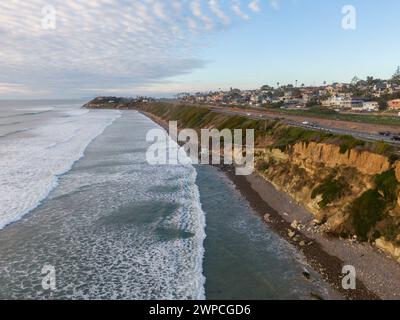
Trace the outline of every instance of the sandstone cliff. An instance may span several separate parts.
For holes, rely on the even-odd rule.
[[[377,247],[393,255],[396,259],[400,259],[400,199],[399,195],[400,169],[400,161],[396,161],[397,151],[385,144],[361,141],[349,136],[341,136],[286,126],[277,121],[253,120],[243,117],[218,114],[207,108],[160,103],[135,105],[131,107],[148,113],[164,121],[177,120],[180,128],[250,129],[255,129],[256,141],[256,155],[257,171],[278,189],[286,192],[309,209],[327,232],[345,237],[357,237],[361,240],[375,243]]]

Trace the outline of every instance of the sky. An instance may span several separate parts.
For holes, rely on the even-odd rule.
[[[179,92],[192,92],[236,88],[244,89],[257,88],[263,85],[292,84],[318,85],[324,82],[349,82],[356,74],[360,79],[370,75],[379,78],[389,78],[400,63],[399,18],[400,0],[28,0],[0,0],[0,99],[80,98],[102,95],[170,97]]]

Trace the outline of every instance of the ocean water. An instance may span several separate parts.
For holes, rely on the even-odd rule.
[[[79,110],[73,105],[65,105],[57,110],[54,106],[18,107],[11,108],[1,107],[0,112],[0,157],[1,161],[0,180],[0,229],[10,223],[18,220],[24,215],[38,205],[57,184],[59,176],[70,170],[73,163],[82,157],[84,151],[90,142],[97,136],[120,115],[118,111],[104,111],[97,113],[91,113],[87,110]]]
[[[308,281],[301,275],[306,265],[294,248],[274,234],[251,209],[229,181],[213,167],[188,165],[162,166],[148,165],[145,156],[149,143],[145,141],[146,132],[158,126],[139,113],[131,111],[81,110],[78,104],[60,103],[48,104],[44,103],[0,105],[0,299],[308,299],[312,293],[328,298],[330,293],[326,285],[310,270],[313,280]],[[52,265],[56,273],[56,290],[48,291],[42,288],[42,267]]]

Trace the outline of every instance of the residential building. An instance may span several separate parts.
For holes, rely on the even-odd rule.
[[[343,99],[340,105],[340,107],[341,109],[362,110],[363,105],[364,101],[360,99],[350,98],[347,98]]]
[[[400,108],[400,99],[396,99],[388,101],[388,105],[390,110],[399,110]]]
[[[363,103],[363,108],[362,106],[363,111],[365,111],[374,112],[379,111],[379,103],[375,101],[368,101]]]

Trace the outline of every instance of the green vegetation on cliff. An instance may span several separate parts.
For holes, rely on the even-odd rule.
[[[394,169],[391,169],[375,177],[375,182],[377,190],[382,193],[384,198],[390,203],[392,203],[397,200],[398,186],[398,181],[397,181]]]
[[[377,190],[369,190],[364,193],[352,203],[351,207],[352,223],[356,233],[360,238],[362,240],[368,240],[371,236],[371,230],[375,227],[376,223],[382,219],[386,205],[385,199],[382,196]]]
[[[310,198],[315,199],[318,195],[322,195],[322,200],[318,203],[321,208],[325,207],[329,204],[341,198],[350,192],[350,187],[343,177],[336,179],[334,174],[327,177],[321,184],[314,189]]]
[[[310,142],[324,142],[339,145],[342,153],[345,153],[352,149],[356,148],[360,150],[368,150],[375,153],[388,155],[392,155],[392,147],[383,142],[368,142],[345,135],[340,135],[302,128],[283,125],[280,121],[266,120],[258,120],[250,119],[244,116],[234,115],[236,116],[217,113],[206,107],[190,106],[178,104],[162,103],[149,103],[136,107],[161,118],[166,121],[177,120],[179,128],[191,128],[195,129],[208,128],[215,128],[219,130],[226,129],[255,129],[256,144],[259,138],[269,137],[275,142],[269,146],[272,148],[278,148],[284,151],[289,147],[299,142],[309,143]]]
[[[283,126],[281,125],[273,130],[272,136],[276,142],[270,148],[279,148],[282,152],[286,150],[288,146],[293,145],[298,142],[305,142],[307,143],[311,141],[320,142],[329,138],[333,135],[322,132],[307,130],[299,127],[295,127]]]
[[[277,177],[276,181],[291,188],[291,192],[303,192],[304,186],[308,186],[312,191],[311,198],[321,197],[319,204],[321,212],[326,212],[328,218],[336,214],[331,210],[337,210],[338,206],[342,208],[341,212],[346,218],[335,231],[358,235],[360,240],[372,240],[378,237],[383,236],[389,240],[394,241],[399,238],[400,224],[392,215],[398,196],[399,186],[393,169],[387,171],[373,177],[366,175],[359,177],[357,172],[354,176],[346,174],[346,167],[339,167],[321,182],[318,174],[326,174],[323,164],[316,164],[314,175],[304,169],[300,172],[296,172],[294,164],[267,161],[262,158],[257,161],[257,170],[265,174],[269,172],[273,176]],[[351,136],[341,135],[295,127],[288,126],[279,121],[249,119],[244,116],[235,116],[214,112],[206,107],[192,106],[164,103],[147,103],[135,107],[140,110],[158,117],[165,121],[178,121],[178,128],[191,128],[199,130],[203,128],[228,129],[255,129],[256,147],[263,148],[279,149],[290,157],[293,145],[300,143],[307,144],[311,142],[332,144],[340,147],[340,153],[350,155],[351,150],[364,151],[387,156],[392,164],[398,157],[391,146],[383,142],[372,142],[360,140]],[[351,203],[343,203],[343,197],[349,198]],[[260,151],[261,157],[264,152]]]
[[[371,189],[365,192],[353,202],[350,208],[353,226],[357,235],[363,240],[371,239],[376,234],[382,235],[388,238],[392,238],[391,231],[393,231],[393,223],[383,223],[385,229],[375,228],[378,222],[384,220],[391,220],[391,217],[387,215],[387,211],[393,207],[397,199],[398,195],[399,184],[395,175],[394,168],[376,176],[374,180],[375,184],[375,189]]]

